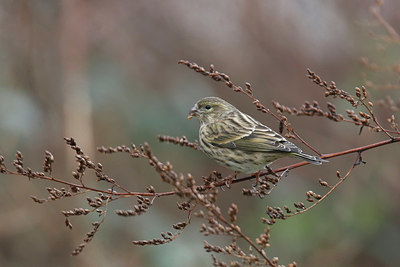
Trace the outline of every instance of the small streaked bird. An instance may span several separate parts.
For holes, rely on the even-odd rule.
[[[215,97],[205,97],[197,102],[191,110],[189,114],[188,119],[196,117],[200,120],[199,138],[199,142],[203,152],[221,165],[236,172],[250,174],[254,173],[258,175],[260,170],[267,168],[269,164],[278,159],[286,156],[299,158],[314,164],[319,165],[327,161],[318,157],[309,155],[302,152],[302,150],[268,127],[259,122],[248,115],[241,112],[235,107],[221,98]]]

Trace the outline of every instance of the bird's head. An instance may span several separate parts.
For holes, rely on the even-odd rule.
[[[205,97],[197,102],[194,106],[189,113],[188,119],[191,119],[193,117],[197,117],[201,124],[206,124],[210,122],[214,122],[218,120],[221,116],[232,111],[236,109],[236,108],[227,102],[220,98],[216,97]]]

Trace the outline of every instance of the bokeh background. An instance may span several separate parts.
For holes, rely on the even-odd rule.
[[[323,91],[306,78],[306,69],[310,68],[325,79],[336,81],[338,86],[350,91],[368,81],[370,85],[389,84],[399,85],[399,80],[400,44],[388,40],[386,31],[369,12],[375,1],[316,0],[298,1],[215,1],[107,0],[22,1],[0,0],[0,149],[9,167],[17,149],[24,153],[25,165],[40,170],[45,150],[50,150],[56,158],[54,176],[72,180],[71,171],[75,168],[73,153],[64,145],[63,136],[73,136],[93,160],[102,162],[106,173],[133,191],[142,191],[150,184],[160,191],[168,189],[144,160],[134,160],[124,155],[103,156],[96,152],[96,147],[148,142],[160,160],[170,161],[178,172],[193,174],[198,181],[215,169],[228,176],[229,171],[217,166],[200,152],[156,142],[156,135],[187,136],[191,141],[197,138],[198,122],[186,120],[187,112],[199,98],[213,95],[222,97],[276,130],[279,124],[271,117],[257,111],[249,99],[176,63],[182,58],[207,67],[212,64],[242,86],[246,80],[252,84],[256,96],[272,109],[271,101],[276,100],[285,105],[299,107],[305,101],[317,100],[325,108]],[[138,247],[131,244],[131,240],[150,239],[172,229],[171,224],[185,219],[186,215],[176,209],[177,197],[156,201],[154,207],[145,215],[132,218],[122,218],[110,212],[102,228],[80,256],[73,257],[69,254],[81,241],[96,217],[72,217],[73,230],[67,229],[60,211],[87,206],[84,196],[40,205],[32,202],[29,196],[47,197],[46,186],[60,186],[36,180],[0,175],[0,266],[211,266],[211,258],[203,250],[203,239],[220,246],[227,240],[222,238],[204,237],[199,233],[200,220],[196,219],[174,243],[156,247]],[[307,213],[278,223],[272,227],[269,255],[278,257],[283,265],[295,260],[301,266],[400,266],[400,183],[399,146],[395,144],[364,153],[365,165],[359,166],[342,186],[319,206]],[[251,187],[250,182],[222,192],[218,200],[223,208],[235,201],[239,207],[239,221],[243,231],[253,238],[258,236],[265,227],[260,221],[267,206],[281,206],[304,200],[306,191],[325,192],[317,185],[319,177],[334,184],[337,170],[344,172],[355,159],[353,155],[332,160],[323,166],[308,166],[291,172],[288,178],[283,180],[267,199],[248,198],[241,195],[241,187]],[[334,152],[382,140],[386,136],[365,131],[358,136],[358,128],[351,124],[337,123],[321,118],[290,117],[291,122],[303,138],[324,153]],[[386,0],[380,14],[400,32],[400,1]],[[394,100],[399,99],[399,89],[384,90],[376,86],[369,89],[374,102],[390,94]],[[377,106],[376,111],[383,123],[394,112]],[[136,203],[132,200],[111,205],[110,209],[130,208]],[[329,99],[343,115],[348,107],[343,101]],[[376,65],[367,67],[360,63],[363,56]],[[96,176],[91,174],[86,177],[88,183],[95,185]],[[277,167],[296,161],[282,160],[273,165]],[[108,188],[106,184],[96,184],[102,188]]]

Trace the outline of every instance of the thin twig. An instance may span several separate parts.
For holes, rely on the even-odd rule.
[[[215,210],[213,210],[213,214],[222,222],[226,225],[230,227],[237,233],[245,240],[250,244],[250,246],[254,248],[265,260],[268,264],[270,266],[276,267],[274,266],[276,266],[266,255],[264,251],[265,250],[260,249],[250,238],[241,231],[240,227],[229,222],[218,212]]]
[[[314,203],[310,206],[306,208],[293,213],[287,215],[286,218],[291,217],[296,215],[301,214],[313,208],[320,203],[334,191],[339,185],[343,183],[350,174],[357,164],[356,164],[358,161],[360,156],[357,156],[357,157],[354,163],[351,167],[347,172],[344,177],[341,177],[339,181],[333,186],[331,187],[329,191]]]
[[[106,194],[111,194],[121,196],[147,196],[154,197],[154,196],[158,197],[165,196],[174,195],[177,193],[174,191],[158,193],[136,192],[127,192],[125,193],[113,191],[113,192],[83,185],[69,182],[52,177],[45,176],[36,177],[39,179],[47,180],[62,184],[69,185],[69,186],[87,190],[95,192],[100,192]],[[8,174],[20,176],[26,176],[22,173],[14,172],[15,171],[6,170],[7,175]]]

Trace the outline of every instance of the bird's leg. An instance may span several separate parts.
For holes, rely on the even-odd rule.
[[[268,169],[269,174],[271,174],[275,176],[276,177],[281,177],[276,173],[268,166],[266,166],[267,171]]]
[[[283,177],[287,177],[289,172],[289,169],[287,169],[281,173],[275,181],[276,182],[273,182],[271,187],[270,188],[267,193],[268,196],[272,191],[277,185],[277,184],[281,179]]]
[[[360,154],[363,152],[359,151],[358,154],[358,158],[356,163],[354,163],[354,166],[357,166],[361,164],[361,163],[366,164],[367,162],[362,159],[362,155]]]
[[[284,176],[287,177],[289,173],[289,169],[285,169],[287,170],[283,171],[281,175],[279,176],[280,178]]]
[[[234,173],[235,174],[230,175],[228,179],[227,181],[226,179],[225,185],[228,187],[226,188],[231,188],[232,182],[233,182],[233,178],[236,178],[237,174],[236,170]]]
[[[259,181],[259,176],[261,172],[261,170],[260,170],[256,173],[254,173],[256,180],[256,185],[255,185],[257,188]]]

